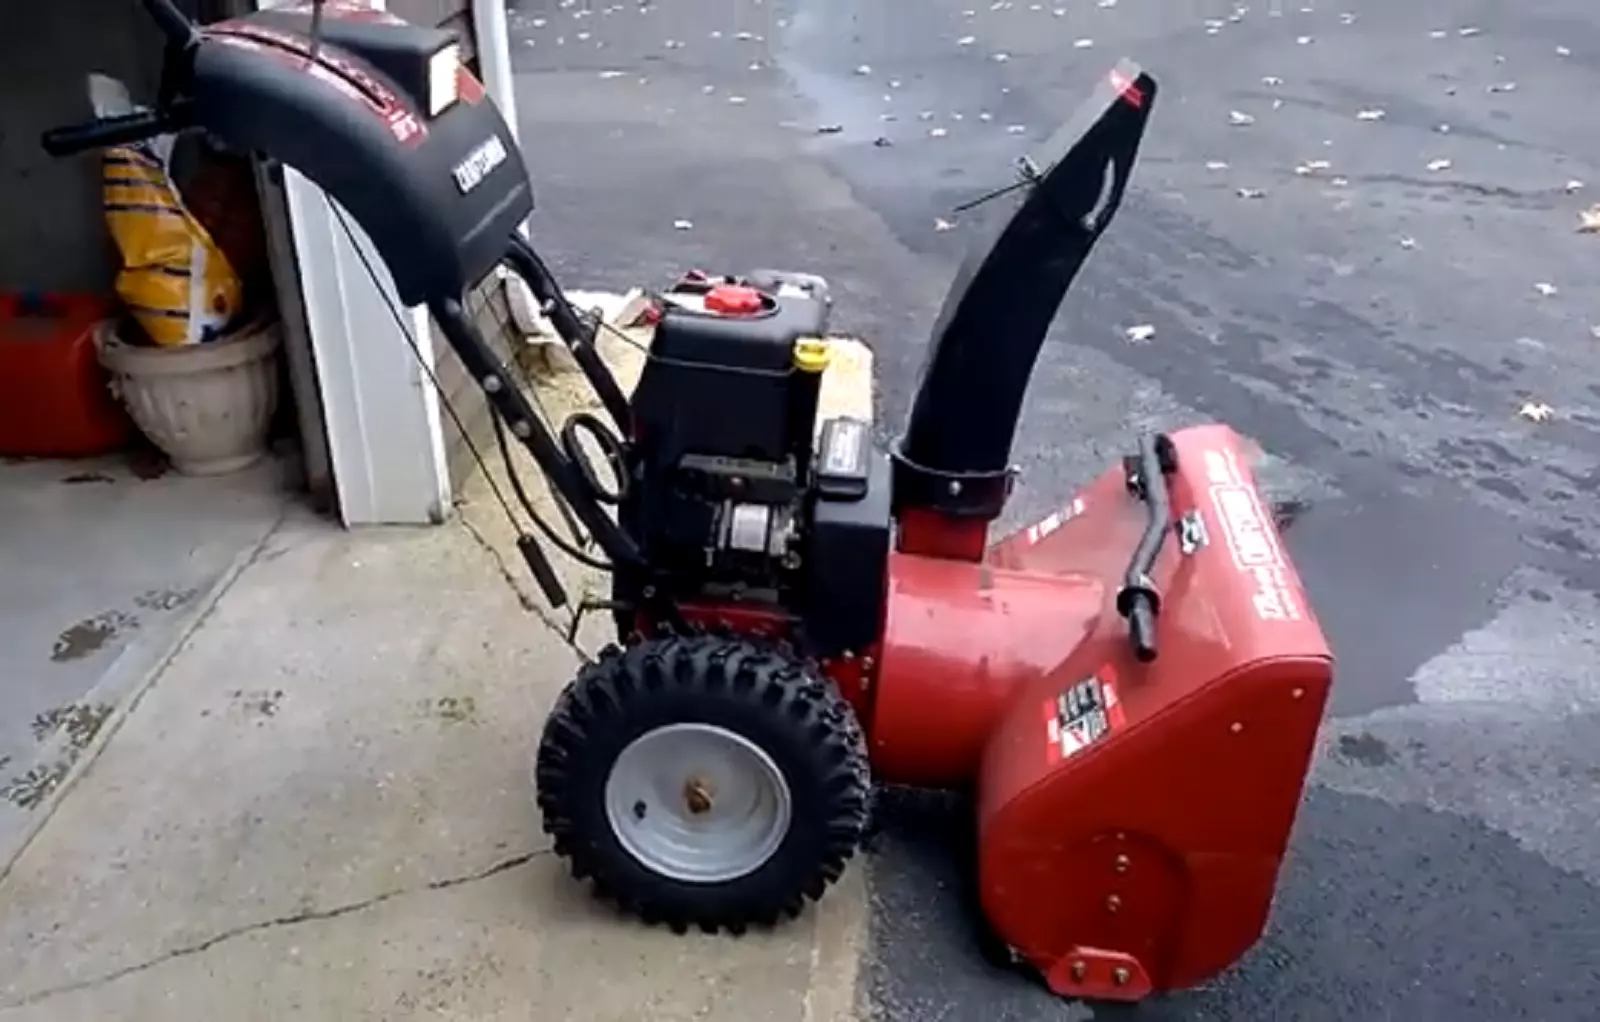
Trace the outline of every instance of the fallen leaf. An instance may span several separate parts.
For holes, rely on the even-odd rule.
[[[1234,126],[1248,126],[1254,124],[1256,120],[1255,116],[1239,111],[1235,110],[1229,112],[1229,123]]]
[[[1518,415],[1533,422],[1546,422],[1554,415],[1553,407],[1543,402],[1529,401],[1523,403],[1518,410]]]
[[[1147,342],[1155,335],[1155,328],[1147,323],[1133,326],[1125,330],[1125,335],[1130,342],[1137,343]]]

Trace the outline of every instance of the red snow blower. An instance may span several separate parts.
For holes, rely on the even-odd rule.
[[[155,134],[199,126],[229,146],[293,166],[327,191],[371,237],[405,306],[425,305],[494,410],[497,428],[521,441],[552,484],[577,541],[528,511],[547,542],[612,572],[611,612],[621,635],[559,695],[536,755],[537,799],[558,854],[628,912],[675,928],[740,931],[793,916],[840,876],[868,826],[873,782],[972,791],[977,804],[980,902],[997,938],[1062,996],[1128,1001],[1201,982],[1233,963],[1262,935],[1331,681],[1332,657],[1249,468],[1242,438],[1220,425],[1149,435],[1056,513],[990,546],[988,534],[1014,486],[1010,455],[1028,377],[1063,295],[1119,206],[1157,93],[1152,78],[1124,62],[990,210],[1009,202],[960,274],[937,323],[906,426],[888,451],[877,447],[868,421],[817,417],[831,299],[819,277],[771,272],[697,281],[692,301],[663,301],[639,385],[626,395],[595,350],[598,321],[575,311],[519,228],[534,206],[526,168],[507,125],[461,62],[454,37],[351,5],[282,7],[198,29],[165,0],[144,0],[169,39],[162,92],[153,110],[46,133],[51,153],[138,146]],[[504,262],[523,278],[595,387],[604,411],[550,428],[463,309],[463,294]],[[518,546],[553,605],[568,597],[533,533]]]

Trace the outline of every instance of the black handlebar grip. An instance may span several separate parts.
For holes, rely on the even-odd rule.
[[[535,580],[551,606],[558,609],[567,605],[568,595],[548,558],[544,553],[536,537],[530,534],[523,534],[517,538],[516,545]]]
[[[185,127],[182,117],[175,112],[140,111],[130,114],[94,120],[47,130],[41,135],[41,145],[48,154],[58,157],[142,141]]]
[[[1117,593],[1115,604],[1117,611],[1128,621],[1130,642],[1135,658],[1142,663],[1153,662],[1157,656],[1156,623],[1160,610],[1160,594],[1147,577],[1134,578]]]
[[[1132,595],[1126,615],[1129,627],[1130,642],[1136,660],[1142,663],[1149,663],[1157,658],[1156,626],[1157,614],[1148,594],[1140,592]]]

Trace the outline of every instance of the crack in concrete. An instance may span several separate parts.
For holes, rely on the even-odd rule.
[[[521,607],[535,617],[567,645],[585,663],[593,660],[592,656],[568,637],[568,628],[538,601],[527,593],[497,546],[471,521],[463,509],[457,513],[456,517],[462,527],[480,548],[486,553],[501,579],[513,593]]]
[[[225,943],[268,930],[336,919],[364,911],[405,896],[454,888],[485,880],[528,864],[538,858],[553,853],[549,847],[510,856],[474,872],[427,882],[423,885],[390,890],[360,900],[322,909],[309,909],[228,929],[200,941],[167,951],[149,960],[121,968],[97,977],[44,988],[14,999],[0,1002],[0,1011],[36,1005],[63,995],[100,987],[171,962],[205,953]]]

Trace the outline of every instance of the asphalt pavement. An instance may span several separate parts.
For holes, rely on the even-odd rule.
[[[1162,86],[1129,197],[1065,305],[1037,369],[1016,453],[1024,474],[1011,522],[1050,510],[1125,450],[1137,429],[1221,418],[1259,442],[1270,495],[1306,506],[1287,540],[1340,662],[1334,703],[1267,939],[1242,965],[1206,988],[1140,1007],[1135,1017],[1165,1020],[1583,1020],[1600,1013],[1600,664],[1595,625],[1600,580],[1600,373],[1600,235],[1577,229],[1600,195],[1600,10],[1576,0],[1212,4],[1114,0],[891,3],[887,0],[689,0],[653,5],[523,1],[514,11],[521,121],[541,203],[535,239],[574,284],[663,281],[686,266],[733,270],[769,265],[825,273],[836,285],[839,325],[875,346],[885,423],[903,417],[932,319],[971,225],[950,209],[1009,178],[1009,163],[1060,124],[1120,56],[1142,63]],[[983,961],[964,892],[963,808],[937,800],[893,799],[869,860],[875,930],[866,991],[877,1015],[893,1022],[1089,1018]]]

